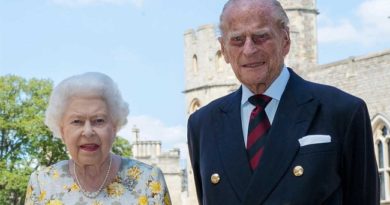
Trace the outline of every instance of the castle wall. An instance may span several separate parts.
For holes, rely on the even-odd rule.
[[[216,87],[210,86],[209,88],[196,90],[189,92],[186,96],[186,101],[187,105],[190,105],[194,100],[199,102],[200,107],[201,107],[216,99],[216,96],[224,96],[237,89],[239,85],[238,80],[237,83],[230,84],[226,84],[222,86],[214,85]],[[190,106],[186,111],[187,116],[196,110],[192,110]]]
[[[158,157],[159,161],[158,166],[162,169],[168,188],[169,189],[172,202],[172,204],[178,204],[178,205],[182,204],[181,196],[182,194],[182,174],[179,161],[180,161],[180,153],[179,149],[174,149],[164,153]]]
[[[288,16],[290,20],[290,36],[291,42],[290,51],[285,60],[286,65],[295,68],[297,73],[301,74],[307,71],[315,65],[317,65],[317,23],[316,23],[318,11],[316,9],[316,0],[283,0],[280,1]]]
[[[339,88],[347,92],[364,99],[368,106],[371,117],[379,113],[383,114],[390,120],[390,97],[389,93],[390,87],[390,50],[380,52],[369,55],[358,57],[353,57],[340,61],[328,64],[318,66],[318,68],[306,74],[306,79],[316,82],[331,85]]]
[[[161,141],[135,141],[132,146],[134,158],[145,163],[150,165],[157,166],[162,170],[170,195],[173,205],[182,205],[182,171],[180,167],[180,149],[174,149],[167,152],[161,152]]]
[[[185,41],[185,57],[186,79],[186,89],[190,89],[202,86],[202,85],[217,84],[225,84],[227,80],[235,80],[232,77],[233,72],[230,68],[230,66],[225,63],[223,57],[220,53],[220,45],[218,41],[216,32],[217,30],[216,26],[212,25],[205,25],[198,28],[197,31],[191,30],[187,31],[184,35]],[[195,68],[194,61],[194,56],[198,57],[197,58],[197,68]]]
[[[225,62],[220,50],[220,45],[217,38],[217,28],[213,25],[204,25],[195,30],[189,30],[184,34],[185,58],[185,66],[186,72],[185,79],[186,80],[185,95],[187,108],[186,113],[187,116],[194,111],[190,107],[191,104],[196,98],[202,107],[215,98],[215,96],[223,96],[235,88],[237,88],[239,84],[230,66]]]

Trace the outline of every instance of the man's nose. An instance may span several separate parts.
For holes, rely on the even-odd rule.
[[[243,51],[244,55],[250,56],[251,55],[257,52],[257,48],[255,44],[252,39],[253,38],[247,37],[245,41],[244,48],[243,46]]]

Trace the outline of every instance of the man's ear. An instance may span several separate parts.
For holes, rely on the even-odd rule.
[[[283,29],[283,53],[285,57],[289,52],[291,44],[290,33],[289,34],[289,29]]]
[[[218,40],[220,44],[221,48],[221,52],[224,57],[226,63],[228,64],[230,63],[229,60],[228,56],[225,49],[224,43],[224,39],[221,37],[219,37]]]

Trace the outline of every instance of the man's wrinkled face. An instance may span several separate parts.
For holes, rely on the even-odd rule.
[[[236,76],[240,82],[247,86],[253,93],[263,93],[277,77],[280,73],[283,66],[285,56],[288,52],[290,47],[290,42],[288,30],[282,29],[277,20],[272,15],[272,8],[251,2],[242,2],[229,6],[226,10],[222,19],[223,35],[219,39],[224,57],[227,63],[230,63]]]

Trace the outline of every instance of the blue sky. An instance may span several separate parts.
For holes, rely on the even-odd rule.
[[[89,71],[98,71],[108,74],[116,81],[130,107],[129,125],[121,131],[121,135],[131,140],[131,128],[135,123],[141,130],[141,138],[149,140],[162,140],[164,148],[180,147],[185,153],[186,129],[186,122],[183,91],[185,86],[184,77],[183,33],[189,29],[194,29],[205,24],[216,24],[225,0],[33,0],[0,0],[0,75],[14,74],[27,78],[39,78],[52,79],[56,84],[65,77]],[[317,7],[319,11],[318,22],[319,61],[321,64],[390,48],[390,0],[349,0],[337,1],[317,0]]]

